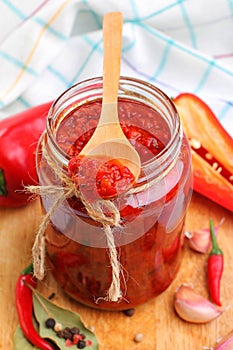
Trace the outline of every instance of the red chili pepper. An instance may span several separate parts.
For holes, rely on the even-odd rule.
[[[38,180],[35,161],[35,153],[38,141],[41,134],[45,128],[47,113],[51,105],[51,102],[32,108],[8,118],[5,119],[0,122],[0,206],[13,207],[18,207],[27,204],[29,196],[29,194],[24,193],[24,186],[27,185],[37,184]]]
[[[16,307],[18,315],[20,326],[22,331],[24,335],[32,344],[40,349],[45,350],[54,350],[54,348],[42,338],[40,336],[34,328],[32,315],[33,315],[32,290],[27,286],[29,285],[35,288],[37,284],[36,280],[33,278],[32,271],[32,266],[27,267],[18,278],[16,285]]]
[[[233,212],[233,139],[222,126],[218,119],[208,105],[198,97],[190,93],[182,93],[175,98],[174,102],[180,116],[185,133],[190,143],[192,150],[192,160],[194,180],[194,190]]]
[[[224,262],[223,253],[221,249],[218,246],[215,234],[213,222],[214,221],[210,220],[210,230],[212,241],[212,249],[209,256],[208,261],[208,285],[210,296],[213,302],[220,306],[221,306],[220,297],[220,284],[223,271]]]

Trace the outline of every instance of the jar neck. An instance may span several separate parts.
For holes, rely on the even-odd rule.
[[[119,98],[143,103],[150,107],[158,112],[167,124],[170,134],[169,139],[162,151],[158,154],[147,161],[142,163],[142,167],[141,175],[138,181],[137,185],[141,185],[144,181],[150,181],[165,175],[173,167],[177,160],[179,154],[183,136],[183,133],[178,113],[171,99],[158,88],[148,83],[137,79],[125,77],[121,77],[119,85]],[[74,110],[82,105],[102,98],[102,78],[98,77],[89,79],[75,85],[66,91],[54,102],[49,111],[45,136],[45,140],[44,144],[49,155],[58,165],[58,166],[66,171],[70,157],[59,146],[56,138],[59,127],[64,118]]]

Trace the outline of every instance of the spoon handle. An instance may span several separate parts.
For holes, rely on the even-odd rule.
[[[103,74],[103,104],[113,103],[117,103],[118,96],[118,92],[120,73],[120,67],[122,44],[122,35],[123,17],[121,12],[111,12],[104,15],[103,22],[103,39],[104,51]]]

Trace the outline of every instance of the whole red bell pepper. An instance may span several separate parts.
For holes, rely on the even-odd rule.
[[[35,161],[35,153],[38,141],[41,134],[45,128],[47,114],[52,102],[50,102],[37,106],[5,119],[0,122],[0,206],[13,207],[18,207],[24,205],[28,202],[29,194],[24,193],[24,185],[38,184]]]
[[[175,98],[174,102],[180,116],[184,131],[190,143],[192,151],[192,159],[194,182],[194,190],[226,208],[233,211],[233,139],[223,127],[209,106],[197,96],[190,93],[182,93]]]

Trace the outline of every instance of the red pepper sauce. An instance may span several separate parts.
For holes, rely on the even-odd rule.
[[[110,199],[127,191],[132,186],[135,181],[135,177],[128,168],[116,159],[105,161],[99,158],[95,158],[77,155],[72,157],[69,162],[68,169],[68,174],[76,185],[77,189],[79,189],[88,201],[91,202],[97,199]]]
[[[161,152],[170,139],[170,131],[166,122],[161,118],[160,114],[150,107],[140,102],[132,101],[124,99],[119,99],[118,106],[119,119],[123,132],[131,143],[139,153],[142,162],[147,161]],[[71,112],[62,122],[57,133],[57,142],[64,151],[71,156],[78,155],[89,140],[94,132],[97,125],[101,110],[101,101],[97,100],[83,105]]]
[[[67,232],[60,233],[52,224],[46,233],[48,257],[56,279],[67,293],[82,303],[94,307],[113,310],[124,309],[143,303],[159,294],[169,286],[177,273],[181,260],[182,242],[182,233],[186,209],[189,201],[191,192],[190,159],[187,141],[184,137],[176,171],[167,177],[165,187],[161,191],[155,185],[151,189],[140,194],[133,203],[124,198],[118,203],[123,227],[138,218],[140,223],[146,227],[145,233],[131,242],[118,247],[120,262],[123,267],[124,278],[121,279],[121,288],[124,294],[121,303],[110,303],[103,300],[96,304],[95,300],[106,295],[111,282],[111,272],[108,253],[107,249],[82,244],[74,241],[67,236]],[[169,127],[160,114],[150,107],[140,102],[124,99],[119,99],[119,118],[124,133],[137,150],[141,158],[142,164],[151,160],[165,148],[171,137]],[[57,132],[57,144],[71,157],[76,157],[88,141],[96,128],[101,108],[101,101],[93,101],[85,104],[72,111],[61,123]],[[88,217],[83,205],[76,197],[68,201],[75,213],[91,225],[101,226]]]

